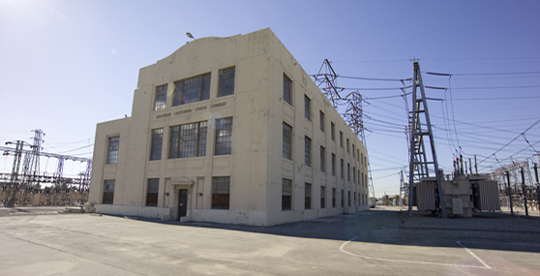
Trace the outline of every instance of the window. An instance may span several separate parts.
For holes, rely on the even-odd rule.
[[[201,156],[206,156],[207,127],[207,122],[200,122],[196,123],[170,127],[169,159],[180,158],[185,158]]]
[[[357,194],[355,193],[353,193],[354,199],[354,206],[357,206]]]
[[[357,160],[360,161],[360,156],[359,149],[357,149]]]
[[[335,140],[335,132],[334,134],[335,130],[335,125],[332,121],[331,124],[331,138],[334,142]]]
[[[348,176],[347,180],[350,181],[351,180],[350,175],[350,163],[347,163],[347,176]]]
[[[283,151],[282,157],[287,159],[292,160],[292,127],[285,123],[283,123],[283,147],[282,151]]]
[[[160,160],[161,158],[162,151],[163,135],[163,130],[162,128],[160,129],[156,129],[152,130],[151,145],[150,161],[151,160]]]
[[[361,170],[357,170],[357,180],[358,180],[357,184],[360,185],[361,184],[360,171]]]
[[[307,167],[311,167],[311,140],[310,138],[306,136],[305,139],[305,164]]]
[[[166,100],[167,84],[163,85],[156,87],[155,102],[154,110],[161,110],[165,108],[166,106]]]
[[[160,179],[157,178],[153,179],[148,179],[147,184],[148,182],[147,193],[146,206],[157,206],[158,202],[159,184],[159,180]]]
[[[323,133],[325,131],[324,126],[324,114],[321,110],[320,113],[320,129]]]
[[[361,182],[361,186],[364,187],[365,185],[364,179],[364,175],[362,171],[360,181]]]
[[[356,183],[356,170],[354,166],[352,171],[353,177],[353,183]]]
[[[334,188],[332,188],[332,208],[335,208],[336,206],[336,189]]]
[[[326,191],[325,186],[321,186],[321,193],[320,197],[321,203],[320,201],[321,208],[326,208],[325,205],[325,195]]]
[[[321,146],[320,149],[320,170],[323,172],[325,172],[325,166],[326,168],[325,161],[325,148]]]
[[[360,159],[361,163],[361,164],[365,163],[363,162],[364,160],[363,153],[361,153],[361,161]]]
[[[283,98],[288,104],[292,105],[292,82],[285,74],[283,77]]]
[[[305,209],[311,209],[311,184],[307,183],[305,183]]]
[[[332,175],[335,176],[336,174],[335,166],[336,158],[335,154],[333,152],[332,155],[332,159],[331,161],[332,165],[331,163],[332,169],[331,167],[332,173]]]
[[[348,154],[349,152],[349,138],[347,138],[346,141],[346,148]]]
[[[344,191],[342,188],[341,193],[341,207],[344,207]]]
[[[116,137],[109,137],[108,154],[108,156],[106,164],[117,164],[118,155],[119,145],[119,136],[114,136]]]
[[[344,177],[344,161],[342,158],[340,161],[341,175],[342,180]]]
[[[219,78],[218,93],[218,97],[221,97],[230,95],[234,94],[235,69],[235,67],[219,70]]]
[[[343,147],[343,133],[344,132],[340,131],[340,146]]]
[[[352,192],[348,191],[348,206],[351,207],[351,193]]]
[[[212,188],[212,209],[229,209],[230,187],[230,177],[213,177]]]
[[[288,179],[282,179],[282,210],[291,210],[291,206],[292,192],[292,180]]]
[[[232,144],[233,117],[230,118],[216,119],[216,138],[215,151],[215,155],[222,155],[231,154]]]
[[[306,95],[305,98],[305,118],[310,121],[311,121],[310,113],[311,111],[310,112],[311,101]]]
[[[354,159],[355,156],[355,146],[353,143],[352,148],[352,155]]]
[[[175,82],[174,97],[173,102],[173,106],[182,105],[209,99],[210,89],[210,73],[202,75],[178,81]]]
[[[114,193],[115,185],[115,180],[105,180],[104,183],[103,196],[102,200],[102,204],[113,204]]]

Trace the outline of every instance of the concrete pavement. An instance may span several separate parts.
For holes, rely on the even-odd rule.
[[[442,223],[440,219],[421,216],[409,218],[402,212],[389,209],[383,210],[379,209],[271,227],[258,227],[201,223],[187,223],[152,221],[90,214],[70,214],[0,217],[0,275],[468,275],[539,275],[540,265],[537,261],[540,251],[540,242],[533,231],[519,233],[519,229],[508,232],[493,232],[499,235],[494,238],[488,236],[486,231],[473,231],[465,227],[461,230],[430,227],[423,229],[414,223],[437,220],[431,225],[464,224],[452,219]],[[494,219],[489,223],[505,225],[518,219],[504,217]],[[538,220],[531,219],[523,224],[537,225]]]

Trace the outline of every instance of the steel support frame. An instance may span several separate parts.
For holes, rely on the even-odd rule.
[[[415,172],[418,172],[418,181],[423,177],[429,177],[429,169],[428,165],[432,164],[435,172],[439,205],[439,213],[442,218],[447,218],[444,199],[441,183],[441,174],[438,165],[431,122],[427,102],[426,96],[421,74],[419,63],[414,61],[413,66],[412,105],[413,109],[411,115],[410,151],[409,172],[409,193],[408,210],[409,216],[412,216],[412,210],[414,195]],[[432,156],[432,162],[426,160],[424,138],[426,135],[429,139]],[[424,114],[427,132],[422,129],[422,124],[420,120],[421,114]],[[418,97],[418,89],[420,87],[421,97]]]

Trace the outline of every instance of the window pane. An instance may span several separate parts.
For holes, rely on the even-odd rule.
[[[310,114],[310,109],[311,101],[306,95],[305,98],[305,118],[311,121]]]
[[[232,126],[233,118],[225,118],[223,119],[216,119],[216,140],[215,155],[222,155],[231,154],[232,144],[232,132],[233,124]]]
[[[336,189],[334,188],[332,188],[332,207],[335,208],[336,206]]]
[[[311,167],[311,139],[306,136],[305,139],[305,165],[309,167]]]
[[[230,187],[230,177],[214,177],[212,185],[212,209],[229,209]]]
[[[210,83],[210,73],[202,75],[178,81],[174,82],[175,86],[174,91],[173,102],[173,106],[181,105],[209,99]]]
[[[321,208],[325,208],[325,195],[326,193],[325,186],[321,186],[321,193],[320,197],[321,203],[320,201]]]
[[[155,178],[157,179],[148,179],[147,196],[146,206],[157,206],[158,202],[159,184],[159,179]]]
[[[195,123],[171,127],[170,136],[169,157],[170,159],[177,158],[185,158],[201,156],[206,156],[207,122],[199,122]]]
[[[332,165],[331,163],[332,169],[332,175],[335,176],[336,174],[335,166],[336,158],[335,154],[332,153],[332,161],[331,159]]]
[[[102,200],[102,204],[113,204],[114,193],[115,185],[115,180],[105,180],[104,183],[103,196]]]
[[[234,89],[235,71],[235,67],[231,67],[233,68],[222,69],[224,70],[219,70],[219,80],[218,93],[218,97],[220,97],[234,94]]]
[[[344,177],[344,162],[342,158],[340,161],[341,175],[342,180]]]
[[[305,209],[311,209],[311,184],[307,183],[305,183]]]
[[[116,164],[117,162],[119,146],[119,136],[115,136],[117,137],[109,137],[108,157],[106,164]]]
[[[292,180],[288,179],[282,179],[282,210],[291,210],[292,186]]]
[[[167,84],[164,85],[156,87],[155,105],[154,110],[160,110],[165,108],[166,106],[166,100]]]
[[[325,148],[321,146],[320,149],[320,170],[323,172],[325,172],[325,166],[326,168],[325,159]]]
[[[334,134],[335,130],[335,126],[333,122],[331,122],[331,139],[334,140],[335,140],[335,132]]]
[[[288,77],[284,75],[283,82],[283,97],[285,101],[286,102],[291,105],[292,105],[292,94],[291,92],[292,82]]]
[[[292,160],[292,153],[291,155],[292,147],[292,127],[284,123],[283,124],[283,147],[282,152],[283,150],[283,155],[282,157],[287,159]]]
[[[340,146],[343,147],[343,133],[344,132],[340,131]]]
[[[324,132],[325,131],[324,126],[324,114],[321,110],[320,113],[320,130]]]
[[[150,160],[160,160],[161,158],[162,151],[163,135],[163,129],[156,129],[152,131],[151,149]]]

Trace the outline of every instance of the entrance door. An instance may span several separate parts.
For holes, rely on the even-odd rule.
[[[186,216],[187,214],[187,206],[188,194],[188,190],[186,189],[180,189],[179,192],[178,214],[178,220],[180,220],[180,218]]]

